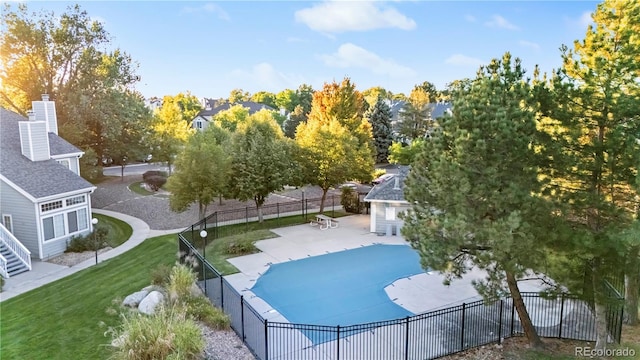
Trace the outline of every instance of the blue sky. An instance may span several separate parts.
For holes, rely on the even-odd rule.
[[[92,18],[102,22],[113,38],[112,45],[126,51],[139,64],[138,73],[142,78],[137,88],[145,97],[171,95],[187,91],[199,97],[227,97],[232,88],[240,88],[251,93],[263,90],[277,92],[306,83],[319,90],[323,83],[350,77],[359,90],[381,86],[395,93],[409,93],[414,85],[430,80],[440,89],[453,80],[474,76],[479,65],[510,51],[513,56],[521,58],[529,74],[536,63],[547,73],[561,64],[559,47],[563,44],[572,45],[574,40],[583,38],[597,1],[360,1],[140,1],[134,2],[98,1],[79,2]],[[27,2],[30,10],[46,9],[61,13],[70,2]]]

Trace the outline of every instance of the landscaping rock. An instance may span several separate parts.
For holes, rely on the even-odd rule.
[[[133,293],[129,295],[123,300],[122,305],[124,306],[133,307],[137,307],[141,302],[149,293],[151,291],[147,290],[143,289],[143,290]]]
[[[157,291],[152,291],[141,301],[138,307],[138,311],[147,315],[153,315],[158,305],[162,304],[164,300],[164,296],[161,292]]]

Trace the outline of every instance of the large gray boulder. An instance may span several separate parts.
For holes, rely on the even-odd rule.
[[[147,315],[152,315],[155,311],[158,306],[164,302],[164,296],[161,292],[157,291],[151,291],[140,303],[138,306],[138,311]]]
[[[137,307],[144,298],[148,295],[150,291],[148,290],[143,289],[143,290],[133,293],[129,295],[123,300],[122,305],[124,306],[133,307]]]

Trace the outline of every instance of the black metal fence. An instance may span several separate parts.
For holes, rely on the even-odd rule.
[[[231,286],[221,273],[205,260],[198,250],[188,239],[200,226],[199,222],[179,235],[179,248],[183,259],[190,255],[198,272],[198,284],[212,303],[230,316],[232,328],[258,359],[263,360],[349,359],[386,360],[433,359],[491,343],[499,343],[506,338],[524,335],[512,299],[506,298],[489,304],[479,300],[400,319],[349,326],[330,326],[286,323],[269,321],[256,310],[256,299],[252,297],[247,298]],[[592,341],[596,340],[596,324],[593,312],[588,303],[571,294],[563,294],[556,298],[545,298],[536,293],[522,293],[523,297],[533,323],[540,336],[544,337]],[[607,302],[606,317],[611,342],[620,342],[622,320],[623,298],[609,285],[612,301]],[[205,220],[204,225],[209,229],[238,220],[222,220],[224,214],[214,214]],[[298,210],[303,215],[308,208],[301,201]],[[286,208],[289,215],[296,209]]]

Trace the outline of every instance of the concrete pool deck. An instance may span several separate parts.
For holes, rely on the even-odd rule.
[[[261,252],[227,260],[241,272],[224,277],[265,319],[270,321],[289,322],[250,290],[260,276],[268,270],[270,265],[377,244],[409,245],[401,236],[380,236],[369,231],[369,215],[353,215],[339,218],[339,227],[325,230],[321,230],[308,224],[280,228],[271,230],[280,237],[259,241],[254,244]],[[473,280],[484,278],[485,274],[479,270],[474,270],[461,279],[456,279],[448,286],[443,284],[444,276],[435,272],[421,274],[407,278],[399,279],[385,288],[390,300],[415,314],[481,299],[472,284]],[[542,288],[540,282],[534,281],[520,282],[521,291],[538,291]]]

